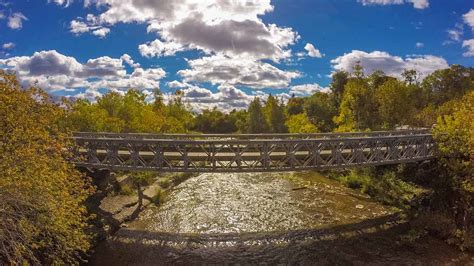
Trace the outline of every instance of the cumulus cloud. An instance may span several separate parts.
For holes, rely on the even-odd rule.
[[[183,77],[186,82],[209,82],[213,84],[228,84],[236,86],[238,85],[257,89],[268,88],[286,88],[290,84],[291,80],[300,76],[299,72],[287,71],[281,70],[270,64],[245,58],[234,58],[230,59],[224,56],[217,55],[188,61],[190,69],[181,70],[177,73]]]
[[[103,27],[92,31],[92,34],[98,37],[103,38],[110,32],[110,29],[108,28]]]
[[[424,9],[429,7],[429,0],[357,0],[364,5],[398,5],[406,3],[410,3],[413,4],[414,8],[419,9]]]
[[[203,58],[188,61],[189,68],[177,72],[183,77],[185,82],[197,82],[204,83],[209,82],[215,85],[247,86],[253,88],[280,88],[287,87],[293,78],[299,77],[299,73],[288,71],[284,71],[272,65],[268,61],[278,63],[282,60],[286,60],[292,56],[291,46],[301,37],[291,28],[265,22],[259,17],[274,10],[270,0],[179,0],[172,1],[164,0],[131,0],[127,1],[113,0],[85,0],[85,7],[94,6],[99,10],[99,14],[88,14],[85,18],[81,18],[71,21],[70,28],[71,32],[75,34],[89,33],[102,37],[106,36],[114,25],[120,23],[139,23],[147,25],[147,32],[158,36],[155,40],[141,44],[138,48],[141,55],[147,57],[155,57],[172,56],[179,52],[191,50],[197,50],[205,54]],[[310,56],[321,57],[321,53],[313,46],[308,46],[308,52]],[[65,1],[57,0],[58,5]]]
[[[183,100],[190,104],[196,112],[205,109],[211,109],[215,107],[228,112],[234,109],[242,109],[247,108],[253,98],[254,97],[247,94],[241,90],[229,84],[224,84],[219,86],[217,92],[213,92],[210,90],[184,82],[176,81],[168,82],[168,87],[180,89],[182,93]]]
[[[91,89],[87,89],[83,92],[81,92],[67,98],[81,99],[85,99],[89,101],[90,102],[96,102],[96,99],[100,97],[102,97],[103,94],[96,90]]]
[[[9,43],[4,43],[2,46],[2,48],[6,50],[13,49],[15,46],[15,44],[11,42],[7,42]]]
[[[36,52],[31,56],[23,56],[0,59],[0,67],[15,70],[18,74],[21,81],[24,86],[36,84],[40,87],[48,91],[74,91],[78,88],[85,88],[96,90],[101,88],[125,90],[130,88],[143,89],[148,89],[159,88],[159,82],[166,74],[164,70],[160,68],[154,68],[144,69],[137,66],[132,73],[128,73],[125,69],[124,63],[133,64],[133,60],[129,56],[125,55],[121,58],[101,57],[87,60],[84,64],[79,62],[73,57],[64,55],[54,50],[49,51]]]
[[[28,18],[21,13],[19,12],[15,12],[17,13],[14,13],[8,17],[8,21],[7,24],[9,28],[18,30],[22,28],[23,26],[23,21],[28,20]]]
[[[89,32],[102,37],[109,31],[105,30],[118,23],[143,23],[148,24],[148,31],[157,33],[160,37],[154,41],[140,45],[139,49],[142,55],[149,57],[169,56],[183,50],[194,49],[200,50],[208,54],[220,53],[229,56],[235,55],[252,57],[256,59],[271,59],[275,61],[291,56],[291,50],[287,47],[293,44],[300,36],[290,28],[280,27],[274,24],[266,24],[258,17],[274,9],[269,0],[235,0],[231,1],[213,0],[179,0],[175,1],[161,0],[144,0],[128,1],[106,0],[87,0],[85,6],[95,5],[104,11],[97,15],[89,14],[85,20],[72,20],[71,25],[71,32],[78,34]]]
[[[313,57],[321,58],[323,56],[319,50],[320,49],[316,49],[313,44],[309,43],[307,43],[304,48],[308,53],[308,56]]]
[[[469,39],[471,40],[465,40],[463,43],[462,47],[467,49],[468,50],[464,53],[462,54],[466,57],[473,57],[474,55],[474,39]]]
[[[293,86],[291,87],[289,93],[291,95],[293,94],[299,96],[306,96],[311,95],[317,92],[322,92],[326,93],[329,92],[329,88],[320,86],[319,84],[301,84],[303,85],[299,85]]]
[[[142,55],[149,58],[152,57],[171,56],[175,54],[176,52],[185,50],[184,46],[178,43],[174,42],[162,42],[162,41],[158,39],[154,40],[154,41],[139,45],[139,50],[141,54]]]
[[[466,24],[470,26],[473,31],[474,29],[474,9],[471,9],[469,12],[463,15],[463,19]]]
[[[420,42],[418,42],[415,44],[416,48],[423,48],[424,47],[424,43]]]
[[[398,56],[393,56],[386,52],[380,51],[374,51],[369,53],[357,50],[353,50],[352,52],[347,53],[332,60],[331,61],[335,70],[341,70],[349,72],[352,72],[354,66],[358,61],[362,65],[366,74],[374,73],[372,72],[380,70],[388,75],[396,77],[400,77],[404,70],[415,70],[419,72],[421,77],[424,77],[439,69],[443,69],[449,67],[448,63],[444,58],[431,55],[411,56],[404,59]]]
[[[87,18],[88,22],[86,22],[79,20],[72,20],[70,23],[70,32],[75,34],[78,35],[89,32],[94,35],[100,38],[104,38],[110,31],[110,29],[109,28],[97,25],[94,21],[94,17],[90,15]]]
[[[126,54],[122,55],[120,59],[127,63],[130,67],[135,68],[141,67],[139,63],[135,63],[135,62],[130,55]]]

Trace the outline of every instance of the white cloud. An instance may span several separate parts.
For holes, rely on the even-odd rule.
[[[90,102],[96,102],[96,99],[100,97],[102,97],[103,94],[96,90],[91,89],[87,89],[83,92],[81,92],[76,94],[71,97],[67,97],[70,98],[81,99],[85,99],[89,101]]]
[[[73,20],[70,23],[70,30],[72,33],[79,34],[83,33],[88,32],[92,29],[94,29],[97,27],[92,27],[81,21]]]
[[[313,44],[309,43],[307,43],[304,48],[308,53],[308,56],[313,57],[321,58],[323,56],[320,51],[313,46]]]
[[[52,2],[57,4],[60,5],[65,5],[67,7],[74,1],[72,0],[48,0],[49,4],[50,3]]]
[[[213,84],[228,84],[236,86],[244,86],[257,89],[268,88],[286,88],[290,84],[291,80],[300,76],[299,72],[287,71],[281,70],[268,63],[245,58],[230,58],[217,55],[188,61],[190,69],[181,70],[177,73],[182,76],[186,82],[209,82]]]
[[[174,1],[162,0],[143,0],[129,1],[107,0],[87,0],[85,6],[96,5],[102,13],[95,15],[89,14],[85,20],[72,20],[71,25],[71,32],[78,34],[98,31],[97,27],[108,28],[118,23],[148,23],[148,31],[157,33],[160,37],[154,41],[140,45],[139,49],[142,55],[149,57],[156,56],[169,56],[183,50],[194,49],[200,50],[210,55],[219,53],[228,56],[246,56],[256,59],[270,59],[276,61],[291,56],[291,51],[288,47],[296,42],[300,36],[290,28],[280,27],[274,24],[266,24],[258,17],[274,9],[269,0],[178,0]],[[96,33],[105,33],[105,29]]]
[[[78,35],[89,32],[94,35],[100,38],[104,38],[110,31],[110,29],[106,27],[96,25],[93,21],[92,16],[88,16],[88,19],[92,19],[91,21],[86,22],[79,20],[72,20],[70,23],[70,32],[75,34]]]
[[[469,12],[463,15],[463,19],[466,24],[470,26],[473,31],[474,29],[474,9],[471,9]]]
[[[7,24],[9,28],[18,30],[22,28],[23,26],[23,21],[28,20],[26,16],[19,12],[15,12],[17,13],[14,13],[8,17],[8,22]]]
[[[7,42],[9,43],[4,43],[2,46],[2,48],[6,50],[13,49],[15,46],[15,44],[11,42]]]
[[[408,57],[404,59],[398,56],[393,56],[386,52],[380,51],[374,51],[370,53],[353,49],[353,52],[347,53],[332,60],[331,61],[335,70],[342,70],[352,72],[354,66],[358,61],[363,67],[367,75],[375,71],[380,70],[388,75],[396,77],[400,77],[404,70],[410,69],[418,71],[422,77],[424,77],[439,69],[449,68],[447,61],[444,58],[431,55],[414,56]]]
[[[424,43],[420,42],[418,42],[415,44],[416,48],[423,48],[424,47]]]
[[[289,95],[294,94],[298,96],[304,96],[311,95],[317,92],[325,92],[323,93],[329,92],[329,88],[320,86],[319,84],[304,84],[300,85],[293,86],[290,88]]]
[[[473,57],[474,55],[474,39],[469,39],[471,40],[466,40],[464,41],[462,46],[463,48],[467,48],[467,51],[464,53],[462,54],[466,57]]]
[[[139,63],[135,63],[133,59],[132,59],[130,55],[126,54],[125,54],[123,55],[122,55],[120,59],[127,63],[130,67],[135,68],[141,67]]]
[[[447,31],[448,35],[450,39],[451,40],[457,42],[461,41],[461,38],[463,34],[463,31],[460,29],[450,29],[448,30]]]
[[[98,37],[103,38],[110,32],[110,29],[108,28],[103,27],[101,28],[100,28],[96,30],[92,31],[92,34]]]
[[[154,41],[139,45],[139,50],[141,54],[142,55],[146,57],[153,57],[170,56],[175,54],[176,52],[185,50],[185,47],[178,43],[174,42],[162,42],[162,41],[158,39],[154,40]]]
[[[66,56],[54,50],[48,51],[35,52],[32,56],[27,56],[13,57],[5,59],[0,59],[0,67],[15,70],[18,74],[21,81],[24,86],[32,85],[37,82],[38,86],[48,91],[56,91],[60,90],[69,91],[74,91],[78,88],[85,88],[95,90],[102,88],[109,89],[126,90],[130,88],[141,89],[150,89],[159,88],[160,81],[166,74],[164,70],[160,68],[153,68],[145,69],[141,68],[136,65],[132,73],[127,73],[123,63],[134,64],[132,59],[126,55],[121,58],[102,57],[90,59],[85,63],[78,62],[74,57]]]
[[[195,111],[200,111],[204,109],[211,109],[215,107],[225,112],[229,112],[234,109],[242,109],[247,108],[253,97],[240,90],[233,86],[228,84],[220,85],[217,92],[213,92],[210,90],[184,82],[176,81],[168,82],[168,86],[172,88],[177,88],[181,90],[183,94],[182,93],[183,100],[191,105]]]
[[[429,7],[429,0],[357,0],[364,5],[398,5],[406,3],[410,3],[413,4],[414,8],[419,9],[424,9]]]

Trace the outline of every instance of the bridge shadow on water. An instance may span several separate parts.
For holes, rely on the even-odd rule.
[[[279,232],[211,234],[178,234],[162,232],[153,232],[123,228],[111,239],[99,246],[90,261],[91,265],[217,265],[225,264],[294,265],[331,265],[394,264],[402,265],[413,264],[446,264],[472,262],[469,258],[459,258],[459,252],[441,241],[428,237],[423,237],[414,241],[404,241],[402,236],[408,232],[410,226],[406,223],[400,222],[399,215],[395,214],[351,224],[318,229],[310,229]]]

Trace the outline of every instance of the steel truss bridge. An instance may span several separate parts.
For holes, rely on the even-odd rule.
[[[428,131],[414,130],[391,131],[344,133],[284,134],[131,134],[109,133],[89,133],[85,132],[75,133],[73,138],[76,144],[72,152],[73,156],[72,160],[76,166],[97,169],[148,171],[171,172],[272,172],[340,168],[359,166],[382,165],[424,161],[433,157],[435,145],[432,136]]]

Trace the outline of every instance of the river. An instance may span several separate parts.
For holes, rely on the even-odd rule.
[[[407,228],[400,221],[397,209],[381,205],[365,195],[343,186],[338,182],[327,178],[315,172],[296,173],[250,173],[202,174],[191,178],[172,189],[163,204],[158,207],[150,207],[143,211],[137,220],[120,229],[115,236],[100,246],[90,264],[101,265],[220,264],[236,263],[243,264],[318,264],[388,262],[403,263],[424,263],[423,258],[418,259],[417,250],[424,247],[416,247],[411,251],[398,246],[396,237]],[[426,251],[436,257],[425,262],[437,261],[441,263],[452,258],[444,256],[437,258],[437,248]],[[401,255],[395,251],[401,248],[400,252],[410,253]],[[437,243],[445,254],[447,249]]]

